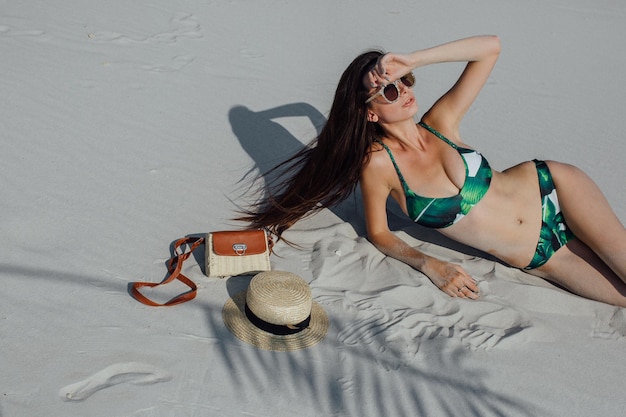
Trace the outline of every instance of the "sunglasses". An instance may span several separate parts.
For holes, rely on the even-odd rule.
[[[400,82],[405,86],[409,88],[413,87],[415,84],[415,78],[412,72],[410,72],[399,79],[390,84],[381,86],[377,93],[371,96],[366,100],[365,104],[369,103],[379,96],[381,96],[389,103],[395,103],[398,99],[400,95],[398,84]]]

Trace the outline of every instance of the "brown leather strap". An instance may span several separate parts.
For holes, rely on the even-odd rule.
[[[168,262],[168,271],[170,275],[160,283],[142,282],[135,282],[131,283],[131,294],[137,301],[150,306],[170,306],[182,303],[194,299],[197,292],[197,287],[195,283],[181,273],[183,263],[197,247],[204,243],[205,239],[202,237],[186,237],[176,241],[173,248],[173,255]],[[177,279],[188,286],[190,290],[181,294],[162,304],[152,301],[141,293],[139,289],[143,287],[155,287],[169,283]],[[189,252],[178,253],[179,248],[185,244],[191,245]]]

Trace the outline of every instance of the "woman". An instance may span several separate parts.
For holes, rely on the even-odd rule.
[[[345,71],[339,83],[327,123],[316,140],[309,146],[276,168],[281,172],[297,172],[268,186],[269,197],[255,206],[241,218],[256,228],[265,228],[280,236],[285,229],[309,213],[335,204],[346,198],[360,181],[368,238],[381,252],[404,262],[425,274],[441,290],[453,297],[476,299],[480,295],[476,281],[459,266],[429,256],[411,247],[390,232],[387,221],[386,202],[390,195],[417,224],[438,229],[445,236],[493,255],[510,265],[554,282],[581,296],[620,306],[626,306],[626,231],[597,186],[581,171],[573,166],[552,161],[527,161],[501,172],[492,169],[486,159],[462,140],[459,128],[460,122],[484,85],[499,56],[500,44],[496,36],[476,36],[405,54],[368,52],[356,58]],[[426,65],[455,61],[468,62],[459,79],[425,114],[417,125],[414,120],[419,108],[412,89],[415,81],[412,71]]]

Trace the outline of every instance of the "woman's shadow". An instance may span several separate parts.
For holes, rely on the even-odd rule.
[[[294,173],[279,170],[267,173],[277,165],[304,148],[305,144],[299,140],[275,119],[288,118],[307,118],[314,129],[306,142],[312,140],[318,136],[326,121],[325,116],[312,106],[306,103],[293,103],[261,111],[255,112],[244,106],[236,106],[230,109],[229,114],[230,124],[242,147],[254,161],[255,166],[244,176],[244,180],[254,181],[257,175],[262,175],[265,184],[270,184],[282,175],[290,175]],[[344,221],[350,223],[360,235],[365,232],[362,211],[358,203],[359,197],[359,189],[349,197],[339,204],[331,208],[332,212]],[[267,193],[264,188],[260,191]]]
[[[255,165],[244,177],[243,182],[247,179],[254,181],[256,175],[262,175],[266,185],[270,184],[277,176],[294,174],[279,170],[266,174],[272,168],[304,148],[305,144],[292,135],[286,128],[275,120],[281,118],[304,117],[309,119],[316,131],[315,137],[318,135],[326,122],[324,115],[308,103],[292,103],[265,110],[255,112],[244,106],[235,106],[229,110],[229,119],[232,130],[237,137],[242,147],[254,161]],[[393,230],[403,230],[416,239],[433,243],[472,255],[490,258],[486,254],[458,243],[447,238],[434,230],[425,228],[415,224],[402,213],[396,203],[391,200],[388,204],[388,217],[389,227]],[[359,186],[355,192],[342,202],[330,208],[335,215],[352,226],[358,235],[364,236],[366,231]]]

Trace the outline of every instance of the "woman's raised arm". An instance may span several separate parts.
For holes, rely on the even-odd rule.
[[[442,125],[456,130],[458,125],[486,82],[496,62],[500,52],[500,42],[497,36],[489,35],[465,38],[429,48],[415,51],[408,54],[399,54],[391,53],[383,55],[368,75],[370,84],[375,85],[385,84],[396,79],[417,68],[438,63],[453,62],[468,62],[467,66],[453,87],[437,101],[428,113],[429,120],[436,125]]]

